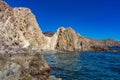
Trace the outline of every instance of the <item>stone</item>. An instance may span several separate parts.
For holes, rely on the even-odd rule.
[[[54,34],[54,33],[50,31],[48,32],[43,32],[44,35],[48,37],[52,37]]]
[[[43,55],[40,54],[42,53],[36,52],[32,53],[24,52],[25,53],[9,54],[5,54],[0,56],[0,80],[60,80],[58,79],[60,78],[56,79],[58,78],[54,78],[52,79],[50,76],[50,68],[44,59]],[[10,55],[12,56],[9,56]]]
[[[21,72],[20,71],[20,67],[21,69],[20,65],[17,64],[13,62],[2,59],[0,59],[0,80],[18,80],[20,76]]]
[[[0,42],[3,42],[4,44],[8,43],[9,46],[13,47],[28,48],[30,46],[34,49],[44,47],[46,44],[46,39],[45,39],[39,26],[34,15],[32,13],[30,9],[26,8],[12,8],[8,6],[5,2],[1,1],[0,2],[0,8],[1,12],[0,17]]]
[[[98,40],[87,38],[78,34],[71,28],[70,27],[65,29],[64,27],[59,28],[56,33],[50,33],[50,35],[48,36],[44,35],[41,30],[38,24],[34,15],[31,11],[30,9],[21,7],[17,8],[12,8],[6,3],[2,1],[0,1],[0,12],[1,10],[0,17],[0,47],[1,51],[3,51],[7,50],[11,48],[11,49],[15,48],[16,49],[22,48],[26,48],[34,50],[40,49],[43,50],[54,50],[71,51],[88,51],[93,50],[92,46],[98,46],[102,47],[111,46],[120,46],[120,42],[112,40],[113,39],[102,40]],[[49,34],[48,32],[47,34]]]
[[[58,38],[57,36],[57,41],[56,48],[57,50],[68,51],[97,51],[95,50],[100,51],[110,51],[109,47],[114,46],[120,46],[120,42],[110,39],[102,40],[97,40],[89,38],[87,38],[78,34],[71,28],[67,28],[65,29],[64,27],[60,27],[62,28],[59,28],[55,34],[57,34]]]

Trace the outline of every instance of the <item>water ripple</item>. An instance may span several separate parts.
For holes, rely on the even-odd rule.
[[[51,74],[57,76],[55,77],[60,77],[64,80],[120,80],[120,53],[104,52],[100,53],[102,52],[84,52],[80,53],[65,53],[49,54],[45,55],[45,59],[46,59],[51,68],[52,69]]]

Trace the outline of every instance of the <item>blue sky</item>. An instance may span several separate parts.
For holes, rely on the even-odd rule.
[[[15,7],[27,7],[31,9],[32,11],[36,16],[38,22],[43,32],[46,31],[51,31],[55,32],[56,31],[58,27],[62,26],[67,27],[71,27],[78,33],[84,36],[89,37],[96,39],[101,39],[112,38],[116,40],[120,40],[120,0],[5,0],[10,6]]]

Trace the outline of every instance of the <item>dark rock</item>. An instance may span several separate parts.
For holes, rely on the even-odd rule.
[[[44,35],[48,37],[51,37],[55,34],[54,33],[50,31],[51,32],[43,32]]]

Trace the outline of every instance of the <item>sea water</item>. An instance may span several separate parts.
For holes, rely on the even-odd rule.
[[[51,68],[51,75],[54,75],[55,77],[62,78],[62,80],[120,80],[120,53],[118,52],[76,52],[72,53],[68,52],[64,52],[62,53],[51,54],[47,54],[46,53],[45,58]]]

